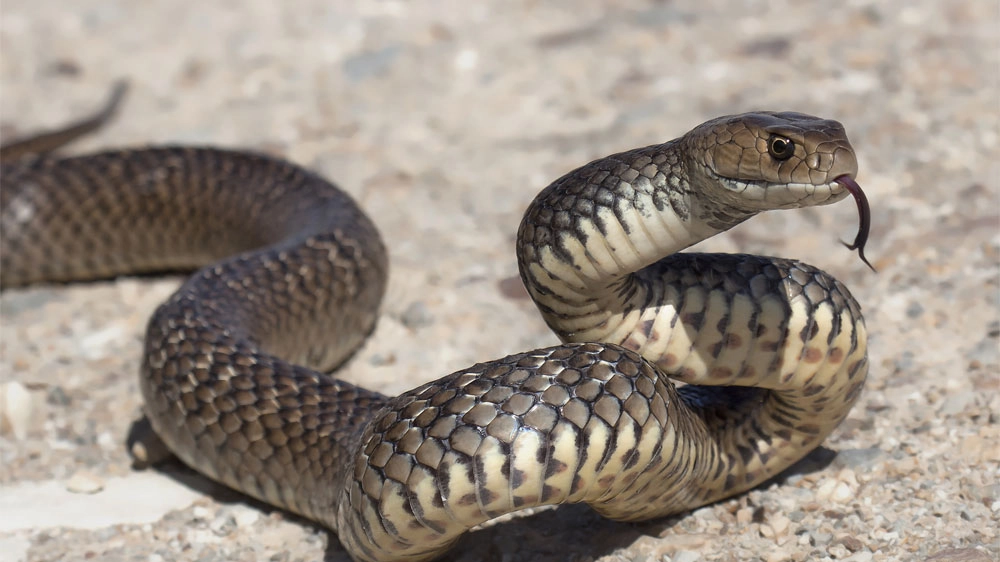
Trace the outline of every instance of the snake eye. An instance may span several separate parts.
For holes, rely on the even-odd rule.
[[[777,160],[786,160],[793,156],[795,151],[795,143],[788,138],[776,135],[771,135],[768,141],[768,150],[770,155]]]

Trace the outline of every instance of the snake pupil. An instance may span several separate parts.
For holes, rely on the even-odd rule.
[[[794,153],[795,149],[795,145],[793,141],[787,138],[775,135],[772,135],[768,142],[768,149],[771,156],[778,160],[785,160],[791,157]]]

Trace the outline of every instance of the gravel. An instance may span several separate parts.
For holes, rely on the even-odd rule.
[[[610,523],[582,505],[543,510],[475,530],[458,544],[451,560],[556,561],[978,561],[1000,560],[1000,229],[999,27],[997,4],[989,1],[859,0],[834,5],[784,2],[499,2],[302,1],[78,0],[72,3],[5,0],[0,8],[0,132],[6,137],[64,123],[99,106],[114,80],[126,76],[133,87],[115,123],[72,148],[78,152],[116,145],[176,142],[248,147],[282,155],[335,179],[375,216],[392,254],[392,279],[380,327],[342,376],[394,394],[476,362],[555,343],[517,282],[512,242],[521,213],[534,194],[565,171],[607,153],[673,138],[709,117],[760,108],[793,109],[844,122],[860,157],[860,181],[872,202],[871,272],[836,241],[852,238],[858,220],[852,203],[762,216],[700,246],[709,251],[767,253],[803,259],[829,270],[848,285],[865,310],[871,337],[871,376],[853,413],[806,464],[753,491],[679,517],[639,524]],[[139,471],[132,468],[123,441],[141,406],[135,383],[144,323],[181,280],[168,277],[5,291],[0,303],[0,561],[77,561],[347,560],[334,534],[219,487],[181,467]]]

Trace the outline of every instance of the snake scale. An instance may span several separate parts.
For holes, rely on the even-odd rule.
[[[868,228],[868,204],[855,180],[857,160],[840,123],[800,114],[762,112],[714,118],[675,140],[598,159],[561,177],[536,196],[524,215],[515,244],[521,278],[547,323],[564,343],[471,366],[392,398],[325,375],[348,358],[374,328],[388,273],[386,250],[373,223],[345,193],[310,171],[278,159],[247,152],[191,147],[143,148],[64,158],[46,156],[30,142],[5,148],[0,204],[0,282],[4,288],[181,269],[198,271],[151,317],[140,377],[146,412],[156,433],[183,462],[216,481],[330,527],[354,560],[427,560],[439,556],[476,524],[531,506],[582,501],[615,520],[643,520],[681,512],[751,489],[810,452],[844,419],[862,389],[868,370],[866,329],[858,304],[843,285],[828,274],[798,261],[749,255],[678,253],[765,210],[831,204],[853,193],[862,219],[853,248],[863,250]],[[107,116],[46,136],[58,145]]]

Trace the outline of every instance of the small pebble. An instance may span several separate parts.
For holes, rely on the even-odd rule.
[[[671,558],[672,562],[695,562],[701,559],[701,554],[693,551],[687,550],[680,550],[675,553],[673,557]]]
[[[811,539],[810,542],[813,546],[819,546],[827,544],[831,541],[833,537],[831,533],[821,532],[815,532],[810,534]]]
[[[259,520],[261,515],[260,511],[248,507],[240,506],[238,507],[234,507],[232,515],[237,525],[241,528],[247,528],[255,524]]]
[[[966,411],[975,399],[975,393],[971,391],[967,391],[949,394],[938,411],[939,414],[945,416],[953,416]]]
[[[108,431],[104,431],[99,433],[97,437],[96,442],[102,449],[107,450],[119,449],[122,446],[119,438]]]
[[[374,353],[369,359],[369,364],[373,366],[387,366],[395,364],[397,361],[397,357],[394,353],[388,352],[390,353]]]
[[[974,548],[949,548],[937,552],[926,558],[923,562],[991,562],[991,557],[987,554]]]
[[[777,536],[784,535],[788,530],[791,522],[790,518],[784,516],[780,514],[769,517],[768,524],[774,531]]]
[[[976,435],[971,435],[963,438],[959,446],[959,450],[962,455],[974,461],[978,461],[986,456],[987,450],[987,444],[982,438]]]
[[[49,388],[46,399],[49,404],[57,406],[68,406],[72,401],[68,394],[65,391],[62,386],[54,385]]]
[[[195,520],[206,520],[211,516],[211,511],[207,508],[203,506],[199,505],[192,508],[192,514]]]
[[[426,304],[421,301],[415,301],[409,305],[400,317],[401,324],[412,330],[431,324],[433,320],[433,318]]]
[[[834,461],[837,465],[853,469],[866,468],[872,465],[886,455],[879,447],[870,447],[862,449],[847,449],[840,451]]]
[[[209,527],[215,535],[221,537],[230,535],[238,526],[234,517],[230,515],[223,515],[215,518],[209,525]]]
[[[832,500],[839,503],[846,503],[855,497],[854,491],[845,482],[839,482],[836,487],[831,497]]]
[[[864,544],[857,538],[849,535],[846,535],[839,538],[838,542],[843,545],[852,552],[856,552],[864,548]]]
[[[31,392],[25,385],[18,381],[12,381],[0,384],[0,434],[12,434],[16,440],[24,440],[35,423],[41,422],[36,415],[36,406]]]
[[[737,511],[736,516],[737,522],[742,525],[746,525],[752,522],[753,517],[754,509],[750,507],[745,507]]]
[[[827,478],[820,483],[816,490],[817,499],[821,501],[828,500],[831,498],[838,485],[837,481],[831,478]]]
[[[766,562],[785,562],[791,559],[791,556],[789,552],[783,549],[778,548],[769,551],[766,558]]]
[[[73,493],[88,494],[93,494],[99,492],[104,489],[105,483],[100,477],[86,470],[79,470],[72,475],[66,482],[66,490]]]
[[[837,543],[828,547],[827,551],[830,556],[836,559],[841,559],[846,558],[849,554],[848,549],[841,544]]]

